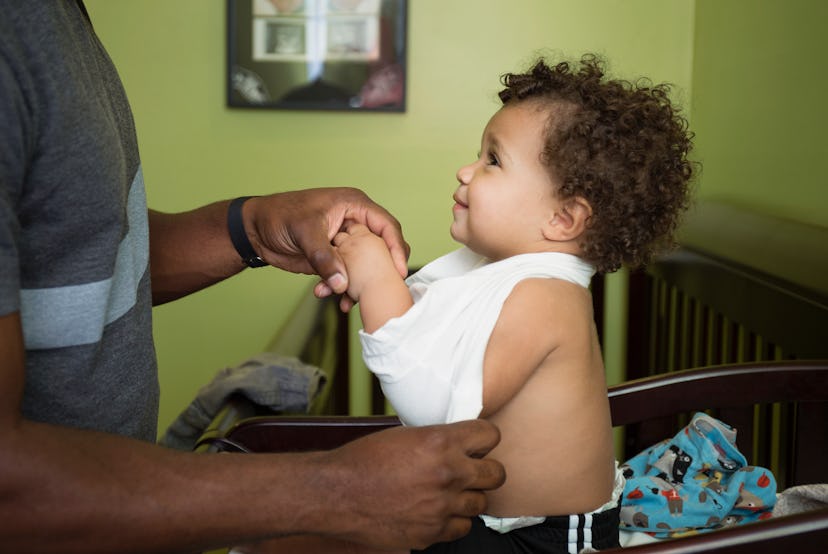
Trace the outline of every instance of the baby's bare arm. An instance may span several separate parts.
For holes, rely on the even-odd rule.
[[[556,289],[570,284],[548,279],[527,279],[517,284],[505,302],[488,343],[484,359],[483,416],[486,417],[497,412],[515,396],[558,343],[560,335],[554,327],[560,318],[550,317],[558,310]]]
[[[335,236],[333,242],[337,247],[345,263],[349,277],[348,295],[360,304],[360,312],[365,332],[372,333],[386,323],[389,319],[403,315],[413,304],[408,288],[397,270],[390,253],[383,240],[362,225],[355,224]]]

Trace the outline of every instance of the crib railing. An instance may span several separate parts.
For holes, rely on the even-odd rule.
[[[828,229],[762,216],[727,205],[701,203],[682,229],[681,248],[655,260],[647,269],[630,275],[627,376],[628,380],[695,367],[764,361],[828,359]],[[723,408],[711,414],[738,429],[738,446],[753,464],[771,468],[775,474],[786,476],[794,453],[806,447],[796,438],[796,423],[813,419],[823,426],[828,417],[825,408],[789,403],[772,403],[743,408]],[[629,433],[624,452],[630,456],[662,437],[667,430],[683,427],[692,414],[683,414]]]

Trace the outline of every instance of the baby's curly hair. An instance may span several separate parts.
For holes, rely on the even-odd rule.
[[[504,105],[533,101],[550,104],[550,123],[547,127],[541,161],[559,185],[559,198],[584,197],[593,208],[581,246],[584,258],[595,265],[599,274],[615,271],[623,264],[633,268],[645,265],[660,248],[672,245],[673,235],[682,214],[689,204],[691,179],[695,164],[686,158],[692,147],[693,134],[689,132],[686,120],[668,98],[670,87],[666,84],[653,85],[649,80],[629,81],[604,79],[604,62],[594,54],[585,54],[575,68],[565,61],[550,68],[542,58],[525,74],[505,74],[500,80],[506,88],[498,94]]]

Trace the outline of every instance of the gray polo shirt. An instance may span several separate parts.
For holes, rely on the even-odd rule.
[[[26,379],[22,410],[25,417],[36,421],[106,431],[155,441],[158,404],[157,367],[152,339],[147,214],[143,179],[131,111],[115,68],[76,2],[65,0],[0,0],[0,153],[0,316],[20,311],[26,350]]]

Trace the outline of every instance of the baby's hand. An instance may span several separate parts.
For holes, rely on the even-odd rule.
[[[382,238],[371,232],[364,224],[352,224],[333,238],[333,243],[338,249],[345,263],[349,282],[347,293],[354,301],[358,301],[364,290],[373,284],[388,279],[401,280],[387,246]]]

